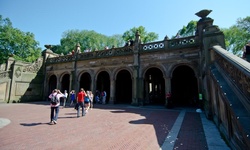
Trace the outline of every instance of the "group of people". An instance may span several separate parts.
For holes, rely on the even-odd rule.
[[[80,115],[80,109],[82,109],[81,114],[81,116],[84,116],[87,112],[88,114],[88,110],[93,108],[93,99],[94,97],[92,91],[85,91],[82,87],[77,95],[73,89],[70,93],[70,106],[75,105],[75,109],[77,110],[77,116],[79,119]],[[52,102],[50,103],[51,109],[50,120],[50,124],[57,124],[58,114],[59,114],[60,102],[62,98],[63,100],[63,104],[62,108],[65,108],[67,99],[68,98],[68,94],[66,90],[65,90],[63,94],[60,90],[56,89],[55,88],[49,96],[50,100],[55,99],[58,101],[56,103]]]
[[[250,41],[249,39],[247,43],[243,48],[243,59],[244,59],[249,62],[250,62]]]
[[[99,92],[101,91],[96,90],[95,99],[95,103],[102,104],[106,104],[106,98],[107,94],[106,91]]]

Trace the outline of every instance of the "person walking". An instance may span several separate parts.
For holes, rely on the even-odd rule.
[[[93,91],[89,91],[89,95],[90,103],[90,108],[92,111],[93,107],[93,105],[94,101],[93,103],[94,96],[92,92]]]
[[[49,96],[49,97],[51,100],[50,106],[51,106],[50,122],[51,126],[53,124],[57,124],[58,114],[59,114],[60,100],[61,97],[64,97],[64,94],[59,91],[61,90],[55,89],[54,89],[52,93]]]
[[[84,109],[84,99],[87,94],[86,93],[82,87],[80,90],[80,91],[77,96],[77,105],[78,103],[77,116],[79,119],[80,115],[80,106],[82,109],[82,116],[86,115],[85,114]]]
[[[67,90],[65,90],[64,93],[63,103],[63,107],[61,108],[65,108],[68,95]]]
[[[88,111],[90,107],[90,92],[88,91],[87,90],[87,94],[84,99],[85,113],[88,113]]]
[[[106,104],[106,97],[107,95],[105,89],[102,93],[102,104]]]
[[[74,103],[76,95],[75,96],[75,91],[73,89],[70,93],[70,99],[71,103],[70,101],[70,105],[71,107]]]

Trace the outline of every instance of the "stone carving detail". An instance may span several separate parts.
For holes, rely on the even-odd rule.
[[[176,47],[187,46],[188,45],[189,46],[193,44],[196,44],[197,43],[194,37],[186,37],[188,38],[183,38],[171,40],[169,42],[169,47],[172,48]]]
[[[76,57],[78,61],[79,60],[83,60],[95,58],[100,58],[112,56],[118,56],[122,55],[133,54],[133,46],[128,46],[126,47],[116,48],[112,48],[112,49],[96,51],[92,52],[88,52],[80,53],[76,55],[69,55],[57,57],[52,58],[48,58],[47,62],[45,63],[55,63],[66,62],[75,61]]]
[[[19,67],[15,70],[15,74],[16,78],[19,78],[21,75],[21,67]]]
[[[76,60],[75,59],[75,55],[65,55],[67,56],[62,56],[50,58],[47,59],[46,63],[53,63],[68,62]]]
[[[42,65],[43,60],[42,59],[38,59],[37,61],[30,65],[26,66],[24,66],[23,72],[28,72],[35,73],[39,71]]]
[[[250,77],[245,74],[235,66],[233,65],[228,61],[216,53],[215,56],[215,58],[220,66],[229,76],[237,86],[246,96],[250,97]]]
[[[8,78],[10,74],[10,71],[5,71],[0,73],[0,78],[1,80],[5,78]]]

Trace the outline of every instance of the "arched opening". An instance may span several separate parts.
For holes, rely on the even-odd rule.
[[[165,91],[165,81],[163,77],[163,74],[161,70],[157,68],[151,68],[149,69],[148,69],[145,75],[144,82],[144,90],[145,104],[151,104],[161,105],[165,104],[165,99],[164,95]]]
[[[66,75],[63,75],[61,83],[61,92],[64,92],[66,89],[68,93],[69,91],[70,77],[70,75],[68,74],[64,74]]]
[[[115,95],[116,99],[115,103],[122,103],[131,104],[132,100],[132,81],[130,73],[126,70],[122,70],[117,74],[116,81],[116,88],[115,92],[116,91]]]
[[[86,72],[82,74],[80,80],[80,87],[78,88],[83,88],[85,91],[90,90],[91,90],[91,77],[89,73]],[[79,91],[81,90],[79,89],[78,89]]]
[[[109,74],[105,71],[103,71],[99,73],[97,79],[96,90],[101,91],[99,92],[106,91],[107,97],[106,95],[106,100],[107,104],[109,102],[110,94],[110,79]]]
[[[53,76],[50,76],[49,81],[49,88],[48,86],[49,91],[47,92],[50,92],[46,94],[49,95],[53,90],[57,88],[57,77],[55,75],[51,75]]]
[[[184,65],[185,66],[180,66],[176,68],[173,72],[172,78],[171,81],[172,97],[174,106],[196,106],[198,95],[198,90],[197,79],[193,70],[189,67]]]

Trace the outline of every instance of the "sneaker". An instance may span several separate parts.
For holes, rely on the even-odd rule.
[[[57,124],[57,121],[53,120],[54,124]]]
[[[52,125],[54,124],[52,120],[49,124]]]

